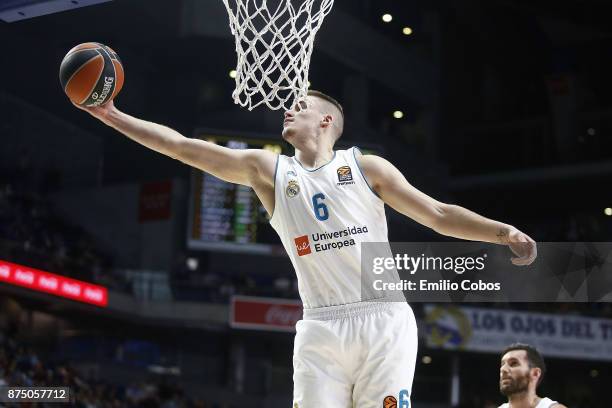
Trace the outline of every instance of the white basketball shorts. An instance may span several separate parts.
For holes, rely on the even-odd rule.
[[[416,319],[408,303],[396,302],[360,302],[353,304],[304,310],[304,319],[297,323],[293,357],[294,373],[294,393],[293,408],[378,408],[396,403],[397,408],[409,408],[418,344]]]

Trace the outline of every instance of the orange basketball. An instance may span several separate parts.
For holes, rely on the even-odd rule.
[[[393,396],[388,396],[384,398],[383,404],[383,408],[397,408],[397,399]]]
[[[122,88],[124,81],[124,71],[120,59],[111,48],[99,43],[91,42],[77,45],[66,54],[60,66],[60,82],[65,92],[72,102],[79,105],[90,106],[100,106],[115,98]]]

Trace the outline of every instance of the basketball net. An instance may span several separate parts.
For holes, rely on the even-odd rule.
[[[232,95],[235,103],[251,110],[264,103],[273,110],[289,109],[299,100],[305,98],[308,90],[308,73],[315,35],[321,26],[325,17],[331,10],[334,0],[223,0],[229,15],[229,24],[236,41],[237,64],[235,81],[236,87]]]

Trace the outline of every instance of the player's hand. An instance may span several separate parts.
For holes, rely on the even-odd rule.
[[[77,108],[87,112],[96,118],[106,123],[107,119],[112,111],[116,109],[114,105],[114,101],[112,100],[102,106],[90,107],[78,105],[74,103],[72,104]]]
[[[522,266],[530,265],[537,258],[537,244],[532,238],[513,227],[508,236],[508,240],[507,244],[511,250],[516,256],[511,258],[511,262],[515,265]]]

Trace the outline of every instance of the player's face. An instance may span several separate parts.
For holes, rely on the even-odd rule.
[[[300,101],[290,110],[286,111],[284,115],[283,130],[282,134],[284,139],[290,142],[294,139],[296,135],[301,135],[316,134],[317,128],[318,127],[322,116],[316,107],[316,101],[312,98],[309,97],[304,100]]]
[[[503,395],[508,396],[519,393],[526,392],[531,380],[531,371],[525,350],[514,350],[507,353],[502,357],[500,369],[500,391]]]

